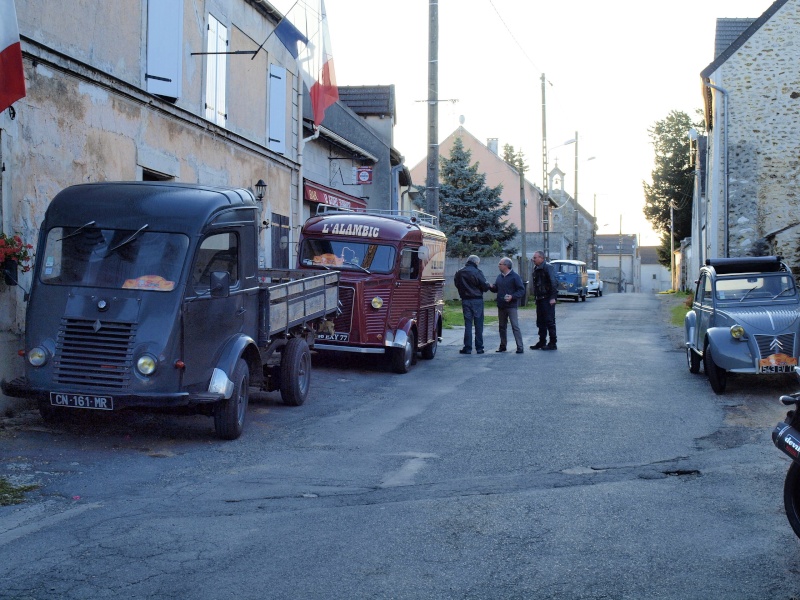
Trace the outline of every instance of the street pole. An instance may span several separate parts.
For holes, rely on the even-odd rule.
[[[429,0],[429,54],[428,77],[428,126],[429,130],[428,139],[429,145],[427,163],[426,199],[428,212],[438,219],[439,215],[439,158],[438,135],[438,0]]]
[[[543,251],[545,260],[549,262],[549,208],[547,152],[546,125],[545,74],[541,73],[542,120],[542,188],[543,192],[542,197],[542,218],[543,240]]]
[[[520,195],[521,251],[521,257],[519,269],[523,282],[527,281],[527,266],[526,229],[526,210],[527,202],[525,198],[524,181],[524,167],[521,155],[517,161],[517,167],[519,172],[520,184]],[[527,293],[523,298],[524,302],[527,298]]]
[[[593,198],[593,210],[592,217],[593,215],[592,238],[591,242],[592,256],[592,268],[596,270],[598,269],[597,253],[596,234],[597,227],[596,210],[596,193],[594,193]]]
[[[621,292],[623,291],[622,276],[622,243],[623,239],[622,234],[622,214],[620,214],[619,225],[619,242],[618,246],[619,252],[619,277],[618,275],[619,282],[618,291]]]
[[[573,259],[578,261],[578,247],[579,243],[578,238],[579,237],[578,230],[578,170],[579,162],[578,139],[578,133],[576,130],[575,135],[575,140],[574,175],[575,179],[574,184],[574,221],[573,244]]]
[[[677,290],[675,273],[674,252],[674,203],[670,201],[670,253],[671,251],[670,262],[671,288],[673,291]]]

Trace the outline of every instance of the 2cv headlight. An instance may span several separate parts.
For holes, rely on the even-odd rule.
[[[736,324],[731,326],[730,330],[731,336],[735,339],[739,339],[743,338],[745,334],[745,329],[740,325]]]

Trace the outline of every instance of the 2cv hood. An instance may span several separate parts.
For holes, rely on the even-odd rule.
[[[764,306],[764,307],[733,308],[717,311],[720,316],[724,315],[729,324],[737,323],[743,326],[748,333],[776,334],[784,331],[797,329],[800,319],[800,313],[796,308],[777,309],[773,307]]]

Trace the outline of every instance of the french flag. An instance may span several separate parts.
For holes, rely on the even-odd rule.
[[[323,0],[308,0],[302,3],[305,9],[302,21],[305,31],[306,44],[302,51],[298,53],[298,58],[305,83],[310,92],[313,114],[313,121],[316,126],[320,125],[324,118],[326,109],[339,99],[338,89],[336,81],[326,12]]]
[[[16,15],[14,0],[0,0],[0,112],[5,110],[18,100],[25,97],[26,93],[20,40]]]

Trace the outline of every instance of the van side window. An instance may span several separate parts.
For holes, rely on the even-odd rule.
[[[232,287],[238,282],[238,239],[236,233],[224,233],[212,235],[203,240],[198,250],[193,270],[193,285],[195,292],[204,293],[208,291],[210,284],[210,276],[212,272],[219,271],[229,272]]]
[[[416,249],[404,248],[401,254],[400,277],[401,280],[413,280],[419,278],[419,256]]]

